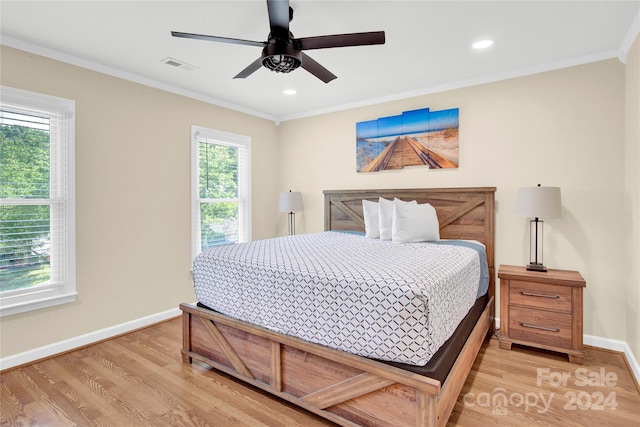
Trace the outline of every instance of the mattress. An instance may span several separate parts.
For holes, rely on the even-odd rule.
[[[423,366],[452,334],[474,304],[482,286],[481,249],[445,242],[398,244],[335,231],[277,238],[217,247],[203,252],[194,261],[193,274],[196,297],[200,303],[223,314],[279,332],[369,358]]]
[[[460,353],[467,341],[489,301],[489,294],[485,294],[478,298],[473,306],[460,323],[452,335],[438,350],[425,365],[416,365],[387,361],[382,362],[420,375],[435,379],[444,383],[448,375]]]

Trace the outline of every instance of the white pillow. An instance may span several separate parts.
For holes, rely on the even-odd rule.
[[[414,200],[409,202],[405,202],[398,199],[394,199],[393,201],[382,198],[379,198],[379,232],[381,240],[392,240],[393,230],[393,219],[394,203],[403,204],[411,204],[416,205],[417,201]]]
[[[439,240],[439,223],[435,209],[433,206],[427,203],[423,204],[418,204],[398,203],[394,201],[393,208],[392,241],[400,243],[431,241]]]
[[[376,239],[380,237],[379,228],[379,203],[367,200],[362,200],[363,214],[365,226],[365,236],[368,238]]]

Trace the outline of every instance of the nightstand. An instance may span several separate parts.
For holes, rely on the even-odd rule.
[[[541,348],[568,354],[570,362],[582,364],[584,356],[583,345],[583,289],[586,285],[585,281],[578,271],[555,270],[550,269],[546,272],[529,271],[523,266],[500,265],[498,273],[500,284],[500,329],[499,348],[510,350],[513,343]]]

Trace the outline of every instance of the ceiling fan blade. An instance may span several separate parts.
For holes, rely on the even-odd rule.
[[[376,32],[368,32],[331,35],[294,39],[294,44],[298,44],[301,50],[307,50],[340,47],[385,44],[385,31],[378,31]]]
[[[321,80],[325,83],[327,83],[338,77],[332,73],[324,67],[303,52],[300,52],[302,61],[301,66],[303,68]]]
[[[252,46],[263,47],[268,43],[262,42],[247,40],[214,36],[206,35],[195,34],[172,31],[171,34],[173,37],[177,37],[210,41],[228,43],[246,45]]]
[[[259,58],[235,76],[234,75],[234,79],[239,78],[243,79],[247,77],[262,67],[262,57],[259,57]]]
[[[289,35],[290,9],[288,0],[267,0],[267,4],[271,36],[274,37],[288,39]]]

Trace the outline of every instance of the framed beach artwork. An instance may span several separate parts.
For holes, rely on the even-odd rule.
[[[458,108],[435,111],[431,111],[427,108],[403,112],[396,116],[383,117],[373,120],[356,123],[356,148],[357,172],[374,172],[388,170],[401,169],[408,166],[426,166],[431,169],[445,169],[458,168],[459,150],[458,130],[459,126],[459,112]]]

